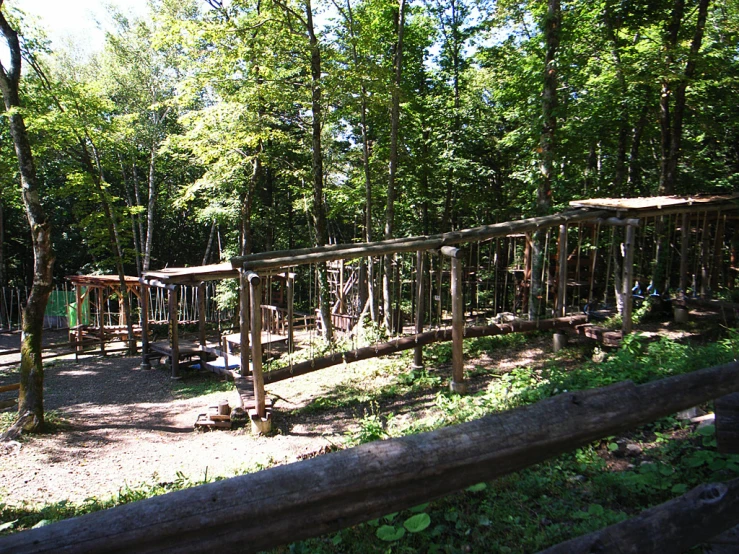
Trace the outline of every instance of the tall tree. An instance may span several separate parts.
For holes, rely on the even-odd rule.
[[[666,32],[665,57],[665,74],[662,80],[660,102],[660,123],[662,136],[661,145],[661,167],[659,189],[659,194],[673,194],[676,188],[678,167],[680,158],[686,103],[686,92],[689,84],[694,77],[698,54],[702,44],[710,0],[699,0],[695,28],[682,73],[675,67],[678,57],[677,49],[685,15],[685,0],[675,0]],[[674,74],[678,74],[677,80],[670,77]]]
[[[394,78],[391,99],[391,113],[390,146],[388,180],[384,235],[384,239],[392,239],[394,235],[396,191],[396,181],[398,170],[399,126],[400,120],[400,99],[402,79],[403,57],[403,44],[405,24],[406,0],[399,0],[396,23],[396,29],[397,37],[394,50]],[[385,270],[383,276],[383,315],[385,328],[389,330],[393,328],[391,282],[393,271],[393,257],[387,254],[384,258],[385,262]]]
[[[4,436],[8,439],[22,431],[41,431],[44,425],[42,339],[44,313],[52,286],[54,258],[51,241],[51,227],[41,204],[35,162],[22,112],[19,88],[21,73],[21,48],[17,31],[11,26],[2,10],[4,0],[0,0],[0,26],[9,50],[9,64],[7,68],[0,62],[0,85],[19,167],[23,202],[31,231],[34,259],[33,285],[26,305],[23,310],[22,323],[21,368],[18,420]]]
[[[557,56],[560,41],[561,19],[560,0],[548,0],[547,10],[543,23],[543,31],[546,48],[545,57],[542,102],[542,116],[543,124],[540,142],[540,173],[536,197],[536,216],[548,215],[552,205],[552,184],[555,168],[555,133],[557,125],[557,87],[558,83]],[[529,318],[534,319],[540,316],[542,292],[543,291],[542,274],[545,255],[544,251],[545,231],[536,231],[533,235],[532,240]]]

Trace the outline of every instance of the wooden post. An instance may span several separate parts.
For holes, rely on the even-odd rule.
[[[197,287],[198,303],[198,338],[201,351],[200,357],[200,369],[205,369],[206,358],[205,349],[207,345],[206,332],[206,304],[205,302],[206,282],[200,282]]]
[[[264,380],[262,372],[261,316],[262,283],[260,277],[255,272],[247,271],[245,277],[249,284],[251,300],[252,373],[254,390],[255,404],[254,412],[250,414],[253,432],[266,433],[271,429],[271,413],[267,413],[264,388]]]
[[[453,247],[442,247],[441,253],[451,258],[451,286],[452,308],[452,380],[449,388],[456,393],[463,394],[468,391],[464,381],[463,344],[464,336],[464,317],[461,250]]]
[[[178,324],[178,310],[179,300],[178,302],[179,287],[176,286],[168,291],[169,329],[169,340],[171,351],[170,364],[171,362],[171,379],[180,379],[179,366],[179,347]]]
[[[224,335],[221,339],[221,343],[222,353],[224,360],[224,366],[226,371],[228,372],[230,371],[229,360],[228,343],[227,339]]]
[[[141,309],[142,347],[142,358],[141,369],[146,370],[152,369],[151,368],[149,357],[149,287],[143,283],[141,279],[141,293],[140,293]]]
[[[690,221],[688,213],[682,213],[681,232],[681,254],[680,265],[679,288],[683,298],[686,296],[688,278],[689,238],[689,230]]]
[[[76,319],[76,323],[74,335],[76,343],[75,346],[75,360],[78,361],[79,352],[83,351],[82,338],[82,320],[81,322],[82,314],[82,301],[81,284],[75,284]],[[10,321],[9,317],[8,321]]]
[[[289,270],[286,274],[287,278],[286,282],[287,286],[287,302],[288,336],[288,354],[292,354],[294,351],[294,276]]]
[[[423,287],[424,281],[424,266],[425,256],[424,252],[419,250],[417,253],[416,278],[417,282],[416,299],[416,313],[415,330],[416,334],[420,334],[423,330],[424,304],[423,305],[424,291]],[[413,369],[421,369],[424,367],[423,358],[423,346],[415,347]]]
[[[101,356],[105,356],[105,335],[104,328],[105,330],[104,317],[104,288],[100,286],[97,290],[98,318],[99,318],[100,347]]]
[[[567,271],[567,253],[568,249],[567,242],[567,224],[562,224],[559,228],[559,270],[557,296],[557,311],[555,317],[565,317],[566,313],[566,293]]]
[[[244,271],[240,271],[240,285],[239,289],[240,303],[240,357],[241,375],[245,376],[250,373],[249,362],[249,339],[248,335],[249,331],[249,286]]]
[[[632,225],[627,225],[626,230],[626,235],[624,243],[623,278],[622,283],[623,302],[622,315],[622,331],[624,336],[630,333],[633,327],[632,318],[633,299],[632,298],[633,274],[634,245],[635,233],[635,227]]]

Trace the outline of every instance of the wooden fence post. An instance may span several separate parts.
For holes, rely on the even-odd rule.
[[[632,292],[633,282],[633,268],[634,250],[635,226],[630,224],[626,226],[626,235],[624,245],[623,278],[622,286],[623,298],[622,321],[622,331],[624,336],[632,332],[633,325],[632,320],[633,298]]]
[[[416,299],[416,313],[415,330],[416,334],[420,334],[423,330],[424,316],[424,305],[423,301],[424,297],[424,270],[425,252],[420,250],[417,253],[416,277],[417,281]],[[414,351],[414,356],[413,369],[423,369],[424,365],[423,358],[423,346],[417,346]]]
[[[288,336],[288,354],[292,354],[294,350],[294,274],[289,271],[286,272],[287,280],[287,302]]]
[[[252,372],[255,402],[255,410],[249,412],[253,431],[259,433],[267,433],[271,428],[271,411],[266,411],[266,406],[262,368],[261,318],[262,283],[259,275],[251,271],[245,271],[245,278],[249,284],[251,303]]]
[[[149,287],[144,283],[143,279],[140,279],[141,295],[141,317],[142,339],[142,358],[141,369],[146,370],[150,370],[151,366],[149,358]]]
[[[240,308],[240,372],[242,376],[248,375],[250,371],[249,364],[249,297],[249,288],[245,273],[242,269],[239,280],[240,284],[239,288]]]
[[[464,337],[464,316],[462,276],[462,253],[460,249],[453,247],[441,247],[441,253],[451,258],[451,281],[452,315],[452,379],[450,383],[450,389],[455,393],[463,394],[467,392],[467,387],[464,381],[463,343]]]
[[[559,256],[557,300],[557,311],[555,317],[565,317],[566,313],[566,297],[567,275],[567,264],[568,246],[567,225],[562,223],[559,228]]]
[[[168,300],[169,322],[168,320],[169,341],[171,349],[170,364],[171,362],[171,379],[181,379],[179,371],[179,346],[178,323],[179,287],[175,286],[168,290]]]
[[[104,310],[104,287],[98,287],[97,289],[98,318],[99,320],[100,346],[100,351],[102,356],[105,356],[105,333]]]

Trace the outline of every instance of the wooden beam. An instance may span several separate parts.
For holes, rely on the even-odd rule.
[[[254,386],[255,404],[255,410],[260,418],[266,417],[265,406],[264,380],[262,370],[261,318],[262,283],[260,278],[255,272],[247,271],[244,277],[249,283],[251,302],[251,307],[252,373]]]
[[[450,383],[450,389],[454,392],[462,394],[467,392],[466,384],[464,382],[464,368],[463,345],[465,332],[462,274],[462,268],[463,260],[457,257],[458,251],[451,259],[451,286],[452,308],[452,379]]]
[[[146,370],[150,370],[151,366],[149,358],[150,351],[149,344],[149,289],[143,280],[140,281],[141,285],[141,293],[140,297],[141,311],[142,344],[142,360],[141,369]]]
[[[557,310],[556,315],[563,318],[566,314],[566,297],[567,275],[568,238],[567,233],[567,224],[561,224],[559,230],[559,258],[557,298]]]
[[[439,430],[375,442],[306,460],[175,492],[92,513],[0,538],[0,551],[17,553],[94,553],[113,554],[127,552],[257,552],[302,539],[326,534],[460,490],[473,484],[503,476],[607,436],[613,435],[739,389],[739,363],[733,363],[635,386],[631,381],[597,389],[564,393],[530,405]]]
[[[417,335],[423,332],[424,314],[424,273],[425,253],[422,251],[417,251],[416,274],[417,283],[416,290],[416,306],[415,331]],[[419,369],[424,368],[423,357],[423,346],[417,346],[414,351],[414,368]]]
[[[169,342],[171,349],[171,356],[170,360],[171,366],[171,379],[180,379],[179,364],[179,359],[180,351],[179,346],[178,323],[178,309],[179,305],[178,296],[179,291],[178,287],[174,287],[168,290],[168,305],[169,317],[168,326]]]
[[[501,236],[555,226],[562,223],[593,220],[608,214],[604,211],[579,210],[555,215],[501,223],[436,235],[414,237],[358,244],[334,245],[302,249],[261,253],[231,258],[232,267],[262,272],[266,270],[320,262],[344,259],[351,259],[368,256],[381,256],[390,254],[422,250],[428,250],[470,242],[475,242]]]
[[[292,354],[294,350],[294,274],[289,273],[286,281],[287,293],[287,306],[288,340],[288,354]]]
[[[683,213],[681,219],[681,248],[680,253],[679,286],[681,298],[686,296],[688,277],[689,240],[690,234],[690,219],[688,213]]]
[[[104,310],[104,292],[105,288],[101,287],[102,288],[97,288],[97,294],[98,316],[99,321],[100,343],[100,352],[102,356],[105,356],[105,333]]]
[[[725,483],[702,484],[681,496],[644,511],[636,517],[557,545],[540,552],[540,554],[620,554],[628,552],[643,554],[677,554],[688,551],[691,547],[700,544],[733,527],[739,522],[739,478]]]
[[[244,271],[241,271],[239,280],[240,284],[239,290],[240,292],[240,328],[240,363],[241,369],[240,373],[244,376],[248,375],[250,371],[249,366],[249,328],[250,302],[249,285]]]
[[[452,340],[452,331],[448,329],[439,329],[411,336],[394,339],[390,341],[341,353],[336,353],[320,358],[316,358],[302,362],[264,374],[265,383],[268,384],[344,363],[349,363],[388,355],[398,352],[428,345],[437,342],[443,342]],[[571,317],[533,321],[516,321],[504,324],[465,327],[464,338],[474,338],[506,334],[518,332],[529,332],[571,327],[587,323],[587,316],[579,314]]]

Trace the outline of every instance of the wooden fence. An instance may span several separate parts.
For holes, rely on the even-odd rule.
[[[13,331],[21,328],[21,313],[30,293],[30,287],[0,287],[0,331]],[[61,312],[50,314],[48,308],[44,320],[44,329],[69,329],[67,311],[70,302],[74,302],[74,292],[71,286],[65,284],[54,288],[50,298],[58,297],[61,304],[66,308]],[[183,323],[195,323],[198,319],[198,289],[194,287],[180,287],[179,320]],[[215,300],[216,294],[216,283],[212,282],[207,284],[205,291],[206,299],[206,322],[219,324],[223,322],[232,323],[235,310],[219,309]],[[163,291],[156,289],[150,289],[150,319],[156,323],[166,323],[168,319],[168,303]],[[102,316],[107,327],[119,325],[119,305],[107,297]],[[91,325],[99,326],[99,314],[93,311]]]
[[[566,393],[530,405],[436,431],[371,443],[307,460],[172,493],[67,520],[0,539],[0,551],[17,553],[213,552],[255,552],[286,543],[331,532],[458,491],[473,484],[506,475],[578,447],[739,390],[739,363],[735,362],[637,386],[628,381],[604,388]],[[737,524],[737,487],[733,484],[710,489],[717,492],[703,507],[729,506],[710,525],[710,533],[719,533]],[[706,539],[704,533],[680,529],[679,546],[656,544],[646,535],[633,552],[678,552]],[[705,526],[702,514],[694,514],[693,522],[681,520],[685,526]],[[569,553],[593,552],[586,540],[585,546],[565,549]],[[616,552],[613,545],[597,552]],[[688,492],[701,498],[701,492]]]

